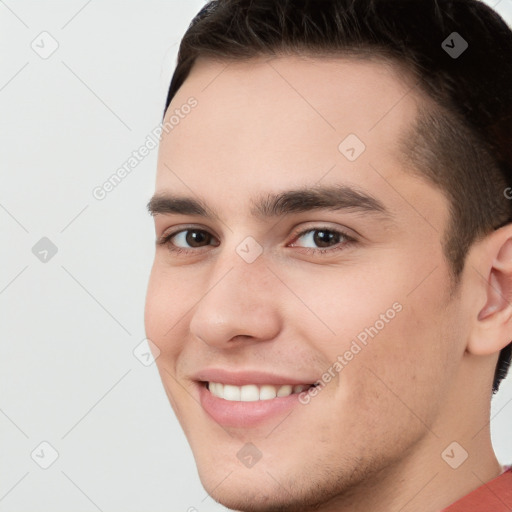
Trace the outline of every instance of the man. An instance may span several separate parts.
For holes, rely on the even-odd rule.
[[[242,511],[385,511],[512,511],[512,473],[498,463],[491,444],[489,428],[490,400],[510,366],[512,331],[512,143],[512,33],[498,15],[478,0],[222,0],[208,3],[193,21],[182,41],[166,104],[155,194],[147,206],[154,217],[158,246],[148,288],[145,316],[147,336],[159,351],[157,364],[167,395],[193,450],[202,484],[211,496],[226,507]]]

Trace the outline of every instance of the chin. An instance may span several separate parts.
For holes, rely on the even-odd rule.
[[[300,470],[294,476],[289,466],[276,467],[276,463],[265,464],[263,459],[250,469],[228,462],[202,464],[196,460],[200,479],[203,486],[212,499],[231,510],[242,512],[310,512],[323,504],[336,498],[339,494],[344,492],[351,484],[348,480],[344,482],[335,478],[335,470],[322,464],[322,469],[317,470],[311,465],[302,464]]]

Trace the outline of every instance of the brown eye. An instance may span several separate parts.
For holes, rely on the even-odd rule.
[[[300,233],[293,245],[296,246],[312,248],[329,248],[349,239],[349,238],[342,233],[335,230],[316,228],[318,229],[311,229]]]
[[[340,239],[340,234],[332,231],[324,230],[315,230],[313,238],[314,243],[319,247],[328,247],[334,244],[339,243]]]
[[[172,233],[164,237],[161,243],[169,246],[170,249],[181,249],[185,250],[194,248],[198,248],[210,245],[218,245],[217,240],[207,231],[200,229],[185,229],[174,233]]]
[[[209,233],[201,230],[186,230],[185,241],[189,246],[194,247],[199,247],[204,245],[208,245],[211,241],[212,237]]]

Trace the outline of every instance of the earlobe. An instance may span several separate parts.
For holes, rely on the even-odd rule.
[[[478,292],[483,294],[485,303],[477,313],[468,343],[467,350],[471,353],[477,355],[488,355],[499,352],[502,348],[509,344],[512,339],[512,239],[510,225],[492,234],[486,245],[486,250],[478,268],[473,269],[479,274],[481,286],[478,287]]]

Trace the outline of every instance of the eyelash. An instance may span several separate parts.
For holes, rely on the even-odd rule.
[[[331,247],[325,248],[297,247],[303,252],[307,254],[323,255],[327,253],[331,253],[342,250],[356,243],[356,240],[343,231],[338,229],[318,226],[319,227],[309,228],[292,235],[294,241],[309,233],[317,231],[326,231],[340,236],[340,237],[344,239]],[[162,246],[167,246],[170,251],[177,255],[185,255],[195,253],[204,247],[187,249],[175,246],[171,243],[171,239],[180,233],[188,231],[198,231],[210,234],[207,230],[198,228],[185,228],[163,235],[157,239],[157,245]]]

